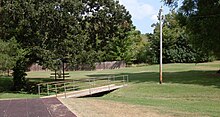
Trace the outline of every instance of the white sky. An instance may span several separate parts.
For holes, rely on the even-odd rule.
[[[119,3],[125,6],[125,8],[129,11],[132,16],[132,20],[134,25],[136,26],[137,30],[140,30],[142,34],[148,33],[152,33],[153,29],[150,25],[158,21],[157,18],[157,17],[160,7],[164,4],[159,1],[161,0],[119,0]],[[165,5],[164,7],[163,5],[164,13],[167,14],[169,10],[168,9]]]

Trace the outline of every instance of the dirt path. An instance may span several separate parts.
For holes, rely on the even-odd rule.
[[[58,99],[74,113],[78,116],[76,117],[167,117],[171,115],[162,114],[157,111],[152,109],[153,108],[148,108],[144,106],[134,105],[127,104],[118,102],[111,101],[99,100],[88,98],[68,98],[64,99]]]

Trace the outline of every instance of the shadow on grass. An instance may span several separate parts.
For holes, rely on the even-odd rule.
[[[163,82],[166,83],[170,83],[187,84],[193,84],[205,86],[215,86],[216,88],[220,88],[220,74],[217,74],[216,71],[200,71],[192,70],[192,71],[174,72],[164,72],[163,75]],[[155,83],[159,82],[159,73],[157,72],[142,72],[140,73],[132,73],[114,74],[111,75],[128,75],[129,77],[129,82],[134,83],[142,83],[144,82]],[[110,74],[101,74],[97,75],[87,75],[90,77],[98,77],[107,76]]]
[[[17,93],[17,91],[14,91],[12,90],[13,86],[13,79],[12,77],[4,76],[0,76],[0,93]],[[52,82],[56,80],[48,78],[27,78],[27,82],[28,81],[26,86],[25,86],[27,89],[28,91],[29,89],[28,93],[34,93],[38,92],[35,90],[38,88],[36,88],[38,83],[48,82]],[[24,92],[26,92],[25,90]]]
[[[13,85],[13,81],[11,77],[4,76],[0,76],[0,93],[3,92],[10,92],[10,90],[11,90]]]
[[[26,78],[31,82],[39,83],[48,82],[52,82],[56,80],[49,78]]]

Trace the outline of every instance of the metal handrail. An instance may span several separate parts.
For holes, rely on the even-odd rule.
[[[46,85],[47,95],[50,95],[52,92],[56,94],[56,97],[59,92],[64,93],[65,97],[68,95],[66,95],[67,91],[74,91],[78,89],[89,89],[90,95],[92,90],[91,89],[97,86],[104,86],[112,84],[122,83],[124,86],[129,80],[128,75],[119,75],[115,76],[111,75],[111,76],[104,77],[92,78],[78,80],[60,81],[55,82],[39,83],[38,86],[38,91],[39,97],[42,93],[43,95],[43,89],[44,85]],[[110,85],[109,88],[110,90]]]

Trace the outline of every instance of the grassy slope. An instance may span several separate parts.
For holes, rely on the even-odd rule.
[[[116,91],[101,98],[102,99],[112,100],[117,101],[149,106],[158,109],[162,112],[170,112],[179,114],[194,113],[198,114],[198,116],[204,115],[213,116],[220,116],[220,75],[216,75],[216,70],[220,69],[220,62],[212,62],[214,63],[192,64],[170,64],[164,65],[164,84],[159,86],[158,81],[158,66],[150,66],[139,68],[134,69],[130,68],[123,71],[129,75],[131,83],[128,87]],[[138,69],[140,71],[134,71]]]
[[[99,98],[98,99],[106,100],[110,100],[128,103],[133,104],[142,105],[156,109],[163,113],[173,113],[179,115],[183,115],[189,113],[199,114],[197,116],[205,115],[212,116],[216,116],[220,115],[220,75],[216,75],[216,71],[220,68],[220,60],[215,62],[198,64],[167,64],[163,66],[164,74],[163,72],[164,80],[164,84],[159,86],[158,82],[159,76],[158,69],[159,69],[158,65],[147,66],[143,67],[139,67],[127,68],[115,70],[93,71],[82,71],[70,72],[71,78],[77,79],[84,78],[101,76],[111,74],[117,74],[115,75],[124,74],[128,74],[130,82],[128,87],[117,90],[112,93]],[[33,80],[49,81],[51,80],[45,77],[49,77],[50,72],[29,72],[27,76]]]

